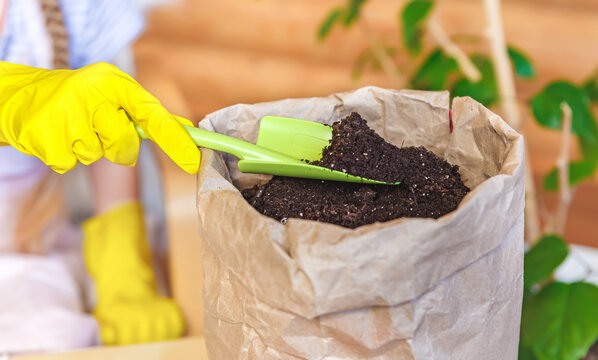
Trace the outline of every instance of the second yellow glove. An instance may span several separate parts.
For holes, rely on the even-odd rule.
[[[97,302],[93,314],[99,322],[102,342],[106,345],[120,345],[167,340],[181,337],[184,331],[184,320],[174,300],[157,295],[154,275],[151,265],[151,253],[146,240],[142,208],[139,203],[133,202],[120,205],[112,210],[88,220],[83,224],[84,238],[84,255],[86,266],[95,283]]]

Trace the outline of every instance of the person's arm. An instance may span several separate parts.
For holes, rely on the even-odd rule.
[[[89,171],[92,188],[94,209],[94,214],[99,215],[122,203],[139,201],[139,186],[137,169],[132,167],[124,167],[113,163],[105,159],[102,159],[89,166]]]
[[[6,19],[6,15],[8,11],[8,5],[9,1],[7,0],[0,0],[0,36],[2,35],[4,28]]]

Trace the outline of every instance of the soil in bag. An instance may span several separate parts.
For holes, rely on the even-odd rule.
[[[455,209],[463,198],[470,190],[461,180],[458,166],[450,164],[423,147],[398,147],[387,142],[367,126],[367,122],[356,112],[333,124],[333,136],[329,146],[323,152],[322,159],[313,164],[359,176],[386,182],[401,182],[401,185],[371,185],[274,176],[269,182],[242,191],[244,198],[262,214],[284,222],[289,218],[301,218],[331,223],[352,228],[376,222],[383,222],[403,217],[438,218]]]

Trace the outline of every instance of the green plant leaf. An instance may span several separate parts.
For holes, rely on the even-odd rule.
[[[544,235],[524,256],[524,287],[529,289],[533,285],[549,277],[560,264],[564,261],[568,254],[568,247],[564,240],[559,235]]]
[[[570,185],[575,185],[586,179],[591,178],[595,172],[598,164],[594,161],[580,160],[582,161],[574,161],[569,163],[569,181]],[[543,188],[550,192],[556,192],[559,188],[559,170],[555,167],[543,178]]]
[[[590,100],[585,90],[569,82],[563,81],[558,81],[550,84],[532,98],[531,103],[533,114],[539,124],[548,128],[555,129],[560,129],[562,126],[562,112],[560,106],[561,102],[566,102],[572,110],[572,127],[571,131],[579,137],[581,147],[585,158],[589,160],[598,160],[598,127],[594,116],[589,106]]]
[[[402,23],[402,36],[403,42],[408,52],[414,55],[417,54],[421,51],[422,23],[433,8],[434,2],[430,0],[412,0],[407,3],[400,13],[400,20]]]
[[[330,12],[321,24],[318,30],[318,39],[321,40],[325,39],[326,36],[328,36],[331,30],[336,23],[342,21],[342,19],[345,15],[345,10],[342,8],[335,8]]]
[[[560,107],[561,102],[566,102],[573,112],[573,119],[572,130],[575,134],[582,135],[590,132],[593,119],[588,107],[589,103],[589,98],[584,90],[569,82],[563,81],[557,81],[548,85],[540,92],[533,97],[531,101],[533,113],[539,124],[552,129],[561,129],[562,113]]]
[[[536,360],[538,359],[534,354],[532,349],[523,345],[522,341],[520,341],[519,346],[518,356],[518,360]]]
[[[466,78],[462,78],[454,83],[452,91],[452,96],[469,96],[488,107],[494,104],[498,99],[498,92],[496,80],[492,63],[489,58],[483,55],[476,54],[471,57],[472,61],[480,71],[482,78],[477,82],[472,82]]]
[[[521,327],[521,338],[524,347],[528,347],[532,349],[536,357],[541,360],[576,360],[584,357],[590,347],[598,337],[598,287],[588,283],[578,282],[568,284],[560,282],[553,282],[544,287],[540,292],[532,297],[524,306]]]
[[[531,286],[525,286],[525,284],[524,283],[523,296],[523,304],[524,306],[528,299],[531,298],[533,294],[532,291]]]
[[[598,139],[598,128],[596,131],[596,138],[590,139],[592,140],[587,140],[583,138],[579,138],[579,142],[582,152],[582,153],[587,160],[590,161],[598,162]]]
[[[335,24],[340,23],[347,28],[351,26],[359,17],[362,6],[369,0],[348,0],[347,6],[346,8],[340,7],[334,8],[326,17],[320,25],[318,29],[318,39],[321,40],[328,36]]]
[[[458,71],[458,67],[456,61],[451,57],[446,56],[440,48],[432,51],[428,57],[423,61],[410,82],[412,88],[420,90],[430,90],[432,91],[445,89],[448,77],[450,74]]]
[[[365,3],[368,0],[349,0],[349,4],[348,5],[344,22],[345,27],[348,27],[354,23],[358,18],[362,7]]]
[[[584,84],[583,87],[592,102],[598,103],[598,73],[589,78]]]
[[[533,78],[536,74],[533,66],[530,60],[524,53],[517,49],[511,46],[507,46],[507,51],[510,59],[515,69],[517,75],[523,78]]]

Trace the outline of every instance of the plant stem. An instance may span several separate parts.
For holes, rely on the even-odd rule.
[[[555,216],[554,230],[559,234],[563,235],[565,229],[568,211],[572,197],[571,188],[569,182],[569,155],[571,132],[572,112],[567,103],[563,102],[561,105],[561,109],[563,113],[562,123],[561,144],[561,152],[557,162],[557,167],[559,171],[559,178],[560,200]]]
[[[522,122],[517,102],[513,73],[509,61],[502,23],[500,0],[483,0],[488,26],[486,36],[489,38],[490,42],[495,73],[497,74],[498,85],[501,102],[502,112],[507,123],[517,131],[521,131]],[[538,210],[537,206],[538,202],[533,179],[533,174],[529,154],[526,146],[525,155],[525,185],[526,189],[525,228],[527,241],[532,244],[539,239],[540,231]]]
[[[525,215],[525,230],[529,244],[533,244],[540,239],[540,218],[538,208],[538,197],[536,193],[530,156],[528,151],[527,144],[525,144],[524,157],[525,155],[525,168],[524,170],[526,194]]]
[[[468,79],[473,82],[478,82],[481,78],[481,74],[477,67],[472,62],[464,51],[453,42],[448,36],[438,21],[435,18],[431,17],[427,21],[426,26],[428,31],[432,37],[444,51],[448,55],[454,58],[461,70]]]
[[[519,131],[521,127],[521,120],[518,107],[514,82],[514,78],[507,52],[501,15],[500,0],[484,0],[486,18],[488,22],[487,35],[490,41],[492,56],[500,94],[501,104],[504,114],[508,122],[515,130]]]

